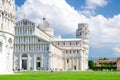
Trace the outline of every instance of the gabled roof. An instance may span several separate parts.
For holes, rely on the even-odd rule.
[[[19,20],[21,21],[16,22],[16,26],[27,26],[25,25],[31,26],[35,26],[35,23],[29,20],[24,18],[25,19]]]
[[[116,63],[118,61],[116,60],[99,60],[95,61],[95,63]]]

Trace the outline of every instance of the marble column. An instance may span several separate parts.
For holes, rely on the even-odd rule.
[[[27,63],[28,67],[27,65],[27,70],[30,70],[30,54],[28,54]]]
[[[44,67],[44,57],[42,52],[41,57],[41,68]]]
[[[34,70],[36,70],[36,54],[34,54]]]
[[[22,63],[21,54],[19,54],[19,68],[22,69]]]

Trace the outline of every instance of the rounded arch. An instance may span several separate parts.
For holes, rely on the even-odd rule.
[[[37,57],[36,60],[41,60],[41,58],[39,57]]]
[[[28,55],[26,54],[22,54],[22,57],[28,57]]]

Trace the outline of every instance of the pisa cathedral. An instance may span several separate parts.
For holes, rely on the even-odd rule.
[[[88,28],[88,24],[82,23],[78,24],[78,28],[76,31],[76,38],[70,39],[54,38],[54,31],[47,20],[44,17],[43,20],[42,27],[36,26],[35,27],[35,23],[29,20],[24,18],[16,23],[15,29],[14,52],[14,69],[31,70],[29,69],[36,70],[42,69],[51,70],[87,70],[88,68],[88,48],[89,50],[88,41],[89,43],[88,38],[89,33]]]
[[[38,70],[42,69],[49,70],[87,70],[88,68],[88,60],[89,40],[89,35],[88,24],[84,23],[80,23],[78,24],[78,28],[76,31],[76,38],[69,39],[55,38],[54,35],[54,31],[47,20],[45,19],[47,18],[43,18],[43,22],[41,27],[35,25],[35,23],[25,18],[15,23],[15,1],[13,0],[0,0],[0,74],[4,74],[13,73],[13,70],[19,70],[17,69],[24,70]]]

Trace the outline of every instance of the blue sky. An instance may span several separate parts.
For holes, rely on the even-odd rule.
[[[99,7],[95,10],[96,14],[97,16],[97,14],[101,14],[106,17],[109,18],[114,16],[115,15],[120,13],[120,0],[106,0],[108,1],[108,5],[105,5],[107,6],[100,8],[102,7]],[[67,2],[77,10],[81,10],[81,6],[84,6],[85,4],[85,0],[66,0]]]
[[[25,0],[16,0],[17,9],[16,14],[17,12],[17,16],[21,16],[25,13],[27,14],[28,18],[35,21],[40,23],[42,21],[38,20],[44,16],[47,16],[49,21],[55,30],[56,35],[62,34],[62,37],[66,38],[70,38],[75,36],[75,31],[77,27],[73,27],[73,26],[77,26],[76,24],[79,22],[84,22],[82,21],[89,23],[90,33],[90,53],[89,51],[90,57],[95,58],[104,57],[111,58],[115,58],[119,56],[120,56],[120,38],[118,37],[120,33],[120,23],[119,25],[120,19],[120,8],[119,3],[120,5],[120,0],[61,0],[61,3],[60,0]],[[69,30],[65,30],[69,28]],[[55,15],[56,17],[56,18],[54,17]],[[60,17],[64,16],[63,17],[63,18]],[[66,28],[66,29],[64,28],[65,26]],[[35,4],[35,8],[34,6]],[[40,11],[37,11],[38,10]],[[47,14],[48,13],[50,14]]]

